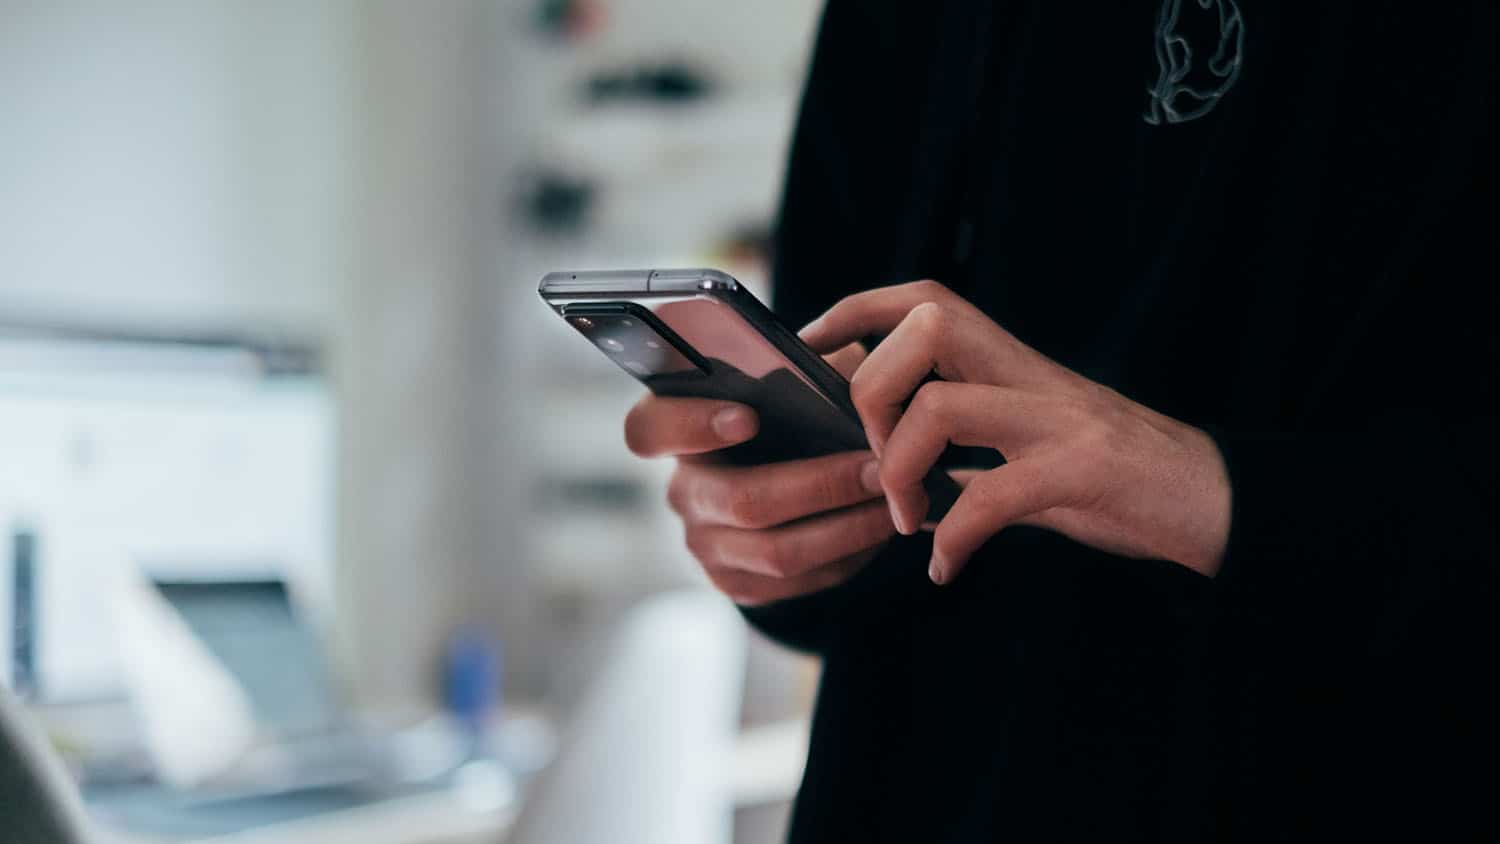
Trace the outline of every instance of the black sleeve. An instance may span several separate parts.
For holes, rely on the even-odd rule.
[[[1231,476],[1233,520],[1226,557],[1208,592],[1214,609],[1204,630],[1204,662],[1218,678],[1218,698],[1203,701],[1230,741],[1223,746],[1258,770],[1290,772],[1288,781],[1312,795],[1330,781],[1363,804],[1481,806],[1484,798],[1424,792],[1423,777],[1451,787],[1445,772],[1488,765],[1495,742],[1494,646],[1500,639],[1500,561],[1497,557],[1500,456],[1495,445],[1500,418],[1492,416],[1455,421],[1401,412],[1357,431],[1318,433],[1216,432]],[[1279,801],[1282,786],[1251,780],[1237,781],[1236,789]]]
[[[758,607],[741,607],[741,612],[757,629],[788,647],[810,653],[821,653],[830,645],[833,632],[852,630],[865,623],[903,610],[915,597],[931,587],[926,574],[931,552],[931,534],[921,533],[913,536],[897,536],[858,573],[842,585],[819,592]]]
[[[1232,527],[1226,555],[1215,582],[1227,604],[1257,624],[1300,640],[1306,647],[1352,640],[1370,645],[1432,611],[1465,603],[1463,595],[1493,594],[1496,585],[1500,462],[1500,417],[1479,416],[1463,421],[1445,421],[1424,412],[1391,413],[1360,431],[1333,433],[1213,432],[1228,465],[1232,488]]]
[[[1476,265],[1489,261],[1500,172],[1491,153],[1500,138],[1500,66],[1483,53],[1487,96],[1459,103],[1449,132],[1475,154],[1452,154],[1436,172],[1430,198],[1409,211],[1408,250],[1392,250],[1391,266],[1342,312],[1346,325],[1310,325],[1307,332],[1344,339],[1321,359],[1297,358],[1328,375],[1308,388],[1323,409],[1316,423],[1278,432],[1240,424],[1211,431],[1224,454],[1232,486],[1232,525],[1215,590],[1238,619],[1294,649],[1334,649],[1370,662],[1403,642],[1410,653],[1476,656],[1500,635],[1500,517],[1500,333],[1496,329],[1500,291]],[[1426,637],[1424,648],[1410,648],[1413,637]]]
[[[876,0],[829,0],[822,18],[792,142],[774,246],[772,307],[786,324],[799,329],[848,293],[943,274],[935,259],[943,253],[934,206],[943,206],[958,151],[951,143],[962,126],[934,126],[931,113],[945,110],[931,98],[932,77],[948,68],[940,44],[942,27],[954,25],[921,6]],[[967,89],[951,84],[938,90],[958,98]]]

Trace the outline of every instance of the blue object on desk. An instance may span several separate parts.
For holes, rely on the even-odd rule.
[[[465,627],[454,633],[448,644],[445,671],[445,697],[448,710],[470,731],[471,737],[477,741],[482,738],[488,715],[500,705],[500,678],[501,652],[497,643],[483,630],[477,627]]]

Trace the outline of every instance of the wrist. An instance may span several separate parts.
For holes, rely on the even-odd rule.
[[[1192,428],[1196,468],[1192,475],[1196,480],[1189,485],[1191,498],[1188,509],[1191,514],[1189,540],[1185,547],[1184,558],[1177,562],[1211,578],[1218,573],[1227,549],[1232,517],[1232,490],[1225,460],[1216,442],[1204,431]]]

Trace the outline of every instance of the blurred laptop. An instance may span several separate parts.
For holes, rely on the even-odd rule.
[[[257,737],[250,750],[205,786],[182,792],[163,787],[106,789],[89,793],[96,814],[120,827],[174,837],[220,834],[362,806],[396,797],[446,788],[450,773],[467,758],[467,749],[453,730],[438,725],[393,732],[362,728],[344,703],[326,659],[321,637],[296,607],[284,581],[270,578],[249,580],[152,580],[152,586],[204,649],[237,684],[249,703]]]
[[[388,737],[359,729],[338,694],[319,636],[296,610],[284,580],[267,579],[238,581],[152,581],[158,592],[187,625],[191,632],[238,684],[249,700],[260,741],[224,778],[247,789],[291,790],[357,783],[375,785],[395,778],[393,755]]]

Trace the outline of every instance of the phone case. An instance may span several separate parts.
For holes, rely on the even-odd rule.
[[[822,456],[828,454],[869,448],[862,428],[812,390],[792,372],[784,370],[773,372],[762,378],[753,378],[724,361],[708,358],[708,374],[703,377],[686,377],[679,375],[648,376],[640,379],[654,393],[664,396],[713,398],[737,402],[753,407],[759,418],[759,430],[755,439],[720,452],[733,463],[750,465]]]
[[[757,465],[868,448],[868,441],[848,394],[848,382],[729,275],[714,270],[637,270],[548,274],[541,282],[539,293],[562,316],[575,324],[586,323],[596,345],[654,393],[661,396],[722,399],[746,404],[757,411],[760,425],[756,438],[722,452],[724,458],[738,464]],[[945,472],[935,468],[924,480],[931,522],[941,518],[959,495],[960,488]]]

